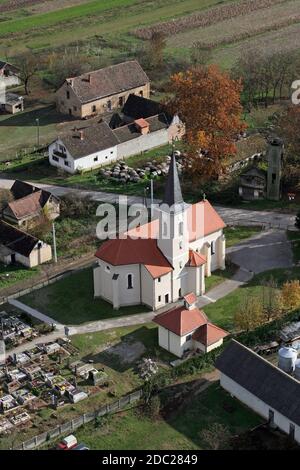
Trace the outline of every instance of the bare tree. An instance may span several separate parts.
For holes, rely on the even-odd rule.
[[[31,53],[26,53],[19,57],[16,61],[16,65],[20,71],[20,78],[23,84],[24,84],[25,92],[27,95],[30,93],[29,86],[31,79],[38,74],[41,69],[41,62],[37,56]]]

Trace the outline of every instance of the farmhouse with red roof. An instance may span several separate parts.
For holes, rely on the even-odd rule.
[[[102,244],[96,254],[98,265],[94,270],[94,296],[103,298],[113,304],[115,309],[124,306],[144,304],[155,310],[177,301],[188,293],[193,292],[198,296],[205,294],[205,276],[210,276],[213,270],[225,268],[225,238],[223,234],[225,223],[207,200],[191,205],[186,204],[183,199],[177,169],[175,155],[173,154],[165,188],[165,192],[162,204],[155,211],[153,220],[149,223],[127,232],[127,238],[110,240]]]
[[[188,351],[199,351],[206,353],[217,347],[222,345],[224,337],[229,336],[227,332],[209,322],[204,312],[200,310],[196,307],[197,297],[193,292],[185,296],[183,305],[167,311],[156,316],[153,321],[159,326],[158,336],[159,340],[159,346],[167,350],[176,356],[181,357]]]

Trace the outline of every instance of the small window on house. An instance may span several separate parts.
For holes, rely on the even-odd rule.
[[[190,335],[186,336],[186,341],[190,341],[192,338],[192,334],[188,334]]]
[[[94,106],[93,104],[92,109],[92,113],[95,113],[97,109],[95,104]]]
[[[178,292],[178,295],[180,299],[182,296],[182,289],[180,288]]]
[[[113,151],[110,151],[110,154],[113,154]]]
[[[158,296],[158,302],[161,302],[161,296]]]
[[[179,249],[182,250],[183,248],[183,243],[181,240],[179,243]]]
[[[133,287],[133,278],[132,274],[129,274],[127,280],[128,285],[128,289],[132,289]]]
[[[108,159],[108,156],[105,156],[105,159]]]
[[[69,167],[70,165],[70,164],[66,159],[64,162],[64,165]]]
[[[161,277],[159,277],[158,280],[159,284],[161,281]]]
[[[66,95],[67,99],[70,99],[70,92],[68,91],[67,90]]]
[[[179,225],[179,234],[182,235],[183,235],[183,222],[180,222]]]
[[[56,162],[59,162],[59,158],[55,156],[52,156],[52,160]]]
[[[124,102],[124,100],[123,96],[120,96],[119,99],[119,107],[122,107]]]
[[[183,265],[182,260],[179,264],[179,268],[182,269]]]
[[[140,96],[143,97],[143,91],[142,89],[139,93]]]
[[[211,243],[211,255],[214,255],[215,253],[215,243],[213,240]]]
[[[94,162],[97,162],[98,160],[98,156],[94,157]]]
[[[107,267],[105,268],[106,272],[110,272],[110,267],[109,266],[105,266]]]
[[[77,111],[77,107],[75,106],[73,106],[73,110],[76,111]]]

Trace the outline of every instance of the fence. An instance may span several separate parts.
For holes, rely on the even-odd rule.
[[[123,409],[127,406],[141,399],[143,392],[141,389],[130,394],[120,398],[118,401],[106,405],[95,411],[91,411],[58,426],[49,431],[43,433],[32,438],[13,448],[12,450],[30,450],[42,445],[53,439],[57,438],[62,435],[73,432],[80,427],[84,425],[110,413],[113,414]]]

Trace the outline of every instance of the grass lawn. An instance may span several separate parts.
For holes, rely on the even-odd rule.
[[[204,309],[205,312],[211,321],[221,327],[233,332],[235,328],[233,319],[235,313],[238,309],[242,301],[246,296],[253,295],[259,295],[262,289],[261,284],[263,280],[267,280],[271,278],[274,278],[279,286],[288,280],[296,279],[300,279],[300,268],[289,268],[285,269],[276,269],[265,272],[255,276],[247,285],[239,288],[215,303],[207,305]]]
[[[234,226],[232,227],[227,227],[224,229],[224,233],[226,237],[226,246],[229,247],[233,246],[237,244],[245,239],[249,238],[258,233],[261,232],[261,227],[251,226]]]
[[[292,243],[292,249],[295,263],[298,263],[300,260],[300,231],[287,231],[287,234],[288,238]]]
[[[139,306],[123,307],[118,310],[114,310],[111,304],[101,299],[94,299],[93,284],[93,276],[92,269],[90,268],[78,272],[67,277],[51,285],[34,292],[21,298],[21,301],[62,323],[75,325],[110,318],[116,318],[121,316],[147,312],[147,307],[143,306]]]
[[[56,138],[59,130],[59,124],[68,120],[63,116],[58,114],[52,105],[42,107],[25,109],[24,112],[14,115],[5,114],[0,116],[0,171],[7,168],[1,166],[1,161],[6,161],[16,157],[17,152],[26,149],[32,149],[37,143],[37,128],[36,119],[39,119],[40,127],[40,145],[47,145]]]
[[[210,277],[206,277],[205,279],[205,283],[206,293],[210,290],[226,280],[226,279],[230,279],[234,274],[237,268],[233,265],[229,265],[231,266],[227,266],[225,270],[218,270],[214,271]]]
[[[28,269],[20,265],[12,265],[6,266],[0,263],[0,289],[7,288],[17,283],[28,279],[38,274],[39,274],[39,268]]]
[[[192,450],[209,448],[202,438],[201,432],[215,422],[227,427],[231,435],[236,435],[261,423],[260,418],[221,389],[219,385],[214,384],[201,394],[195,397],[177,414],[169,418],[150,419],[141,414],[138,410],[132,410],[115,415],[107,419],[99,426],[90,424],[79,429],[76,433],[77,439],[95,450],[105,449],[132,450],[138,449],[147,450]]]

